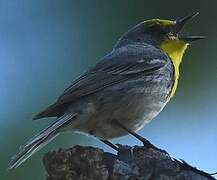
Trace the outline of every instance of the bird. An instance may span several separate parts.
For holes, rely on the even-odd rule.
[[[186,50],[193,41],[204,39],[204,36],[188,36],[183,34],[182,31],[187,23],[199,14],[194,12],[193,14],[173,20],[161,19],[152,19],[146,20],[136,25],[122,35],[114,46],[111,52],[102,57],[96,64],[79,77],[57,98],[56,102],[34,116],[34,120],[51,117],[56,117],[53,123],[30,140],[20,148],[18,153],[12,157],[9,163],[9,169],[17,168],[34,153],[44,146],[62,132],[70,131],[84,133],[95,137],[116,150],[119,148],[110,141],[111,139],[131,134],[145,143],[153,146],[150,142],[136,133],[159,114],[173,96],[177,88],[179,77],[179,68]]]

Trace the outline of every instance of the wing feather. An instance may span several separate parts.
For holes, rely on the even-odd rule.
[[[131,78],[135,78],[139,76],[146,76],[159,70],[168,62],[168,57],[159,50],[151,46],[138,46],[134,45],[120,48],[113,51],[102,59],[96,66],[92,68],[87,72],[79,78],[69,87],[68,87],[58,99],[56,103],[52,105],[37,115],[34,119],[42,118],[45,117],[56,116],[61,113],[67,105],[78,99],[89,95],[97,92],[107,87],[126,81]]]

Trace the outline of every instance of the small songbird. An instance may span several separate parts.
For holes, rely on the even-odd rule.
[[[26,143],[12,159],[9,164],[9,168],[16,168],[34,153],[56,137],[59,133],[67,131],[80,132],[95,136],[100,140],[115,149],[118,147],[107,140],[126,135],[130,133],[139,139],[143,139],[136,132],[142,128],[156,116],[164,107],[174,94],[177,88],[179,76],[179,67],[184,53],[190,43],[204,38],[203,36],[184,36],[180,33],[186,23],[199,13],[193,13],[195,14],[174,20],[152,19],[140,23],[122,35],[114,47],[112,51],[102,58],[95,66],[91,68],[72,83],[61,95],[54,104],[45,109],[34,117],[34,120],[49,117],[56,117],[56,119],[52,124]]]

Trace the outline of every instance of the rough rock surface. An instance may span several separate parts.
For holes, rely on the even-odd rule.
[[[170,157],[169,155],[160,151],[156,149],[136,146],[132,147],[126,146],[121,145],[119,151],[117,155],[105,152],[99,148],[76,146],[72,148],[65,150],[61,150],[57,151],[49,152],[45,155],[43,161],[45,168],[47,172],[47,180],[215,180],[215,178],[206,173],[195,168],[189,165],[183,161],[179,161]]]

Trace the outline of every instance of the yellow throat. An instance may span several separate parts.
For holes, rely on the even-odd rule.
[[[167,40],[162,42],[161,46],[160,46],[163,51],[164,52],[169,56],[172,61],[174,68],[175,73],[174,74],[174,83],[170,94],[169,99],[173,96],[177,88],[179,76],[179,66],[182,60],[182,58],[186,49],[188,45],[189,44],[185,42],[177,39],[169,39]]]

